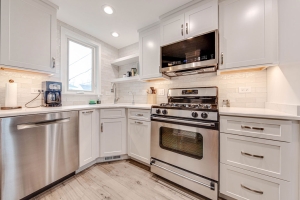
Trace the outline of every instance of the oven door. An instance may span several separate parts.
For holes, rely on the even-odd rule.
[[[191,120],[181,120],[174,118],[152,117],[151,126],[151,157],[153,158],[180,168],[199,175],[203,176],[212,180],[218,181],[219,177],[219,136],[218,123],[203,122]]]

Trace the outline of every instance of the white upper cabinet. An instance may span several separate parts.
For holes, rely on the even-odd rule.
[[[173,18],[162,22],[161,25],[161,36],[162,46],[166,45],[167,44],[173,43],[177,41],[183,40],[185,38],[184,23],[184,13]]]
[[[183,40],[192,37],[208,32],[218,29],[218,0],[206,0],[178,12],[169,16],[162,20],[161,25],[161,46],[163,46]]]
[[[192,10],[186,12],[185,15],[185,34],[186,38],[193,37],[203,33],[210,32],[210,31],[218,29],[218,1],[216,0],[212,0],[214,1],[208,1],[202,5]]]
[[[160,29],[159,25],[156,25],[152,27],[139,33],[139,50],[140,54],[139,58],[141,77],[141,79],[150,79],[161,78],[162,76],[163,75],[159,72],[160,64]]]
[[[52,73],[55,72],[56,42],[57,19],[56,18],[57,7],[46,0],[41,1],[31,0],[1,0],[1,43],[0,64],[23,69]]]
[[[220,49],[220,60],[219,69],[225,69],[241,67],[276,64],[277,60],[278,42],[278,33],[277,4],[275,0],[227,0],[220,3],[219,8],[219,17]]]

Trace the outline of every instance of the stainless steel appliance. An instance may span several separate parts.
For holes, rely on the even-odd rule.
[[[79,166],[79,150],[78,127],[78,111],[67,112],[42,114],[4,118],[0,118],[1,164],[1,200],[12,200],[21,199],[33,193],[58,180],[75,172]]]
[[[168,89],[168,103],[161,104],[160,106],[152,106],[151,125],[151,170],[152,172],[172,181],[211,199],[218,200],[219,162],[219,126],[218,103],[218,91],[217,87],[206,87],[202,88]]]
[[[62,84],[61,82],[45,81],[46,82],[42,82],[42,89],[44,92],[44,97],[42,100],[42,105],[48,107],[58,107],[62,106],[61,102],[61,98]]]
[[[211,32],[198,36],[191,38],[172,44],[161,47],[161,60],[160,71],[167,76],[171,77],[188,75],[192,75],[202,73],[209,73],[217,71],[218,61],[218,31],[216,30]]]

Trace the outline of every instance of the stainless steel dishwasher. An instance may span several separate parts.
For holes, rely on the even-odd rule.
[[[4,118],[0,118],[1,162],[1,200],[12,200],[21,199],[74,172],[79,166],[79,150],[78,127],[78,111],[66,112],[33,115]]]

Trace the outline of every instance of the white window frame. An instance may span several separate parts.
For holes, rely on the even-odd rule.
[[[63,94],[68,94],[91,95],[100,95],[101,93],[101,61],[100,63],[101,55],[101,44],[98,43],[84,36],[66,28],[62,27],[61,28],[61,79],[63,84],[62,91]],[[68,90],[68,61],[69,41],[72,41],[81,45],[86,46],[93,49],[93,54],[94,52],[93,59],[94,57],[93,78],[92,76],[93,84],[93,90],[91,91],[76,91]]]

